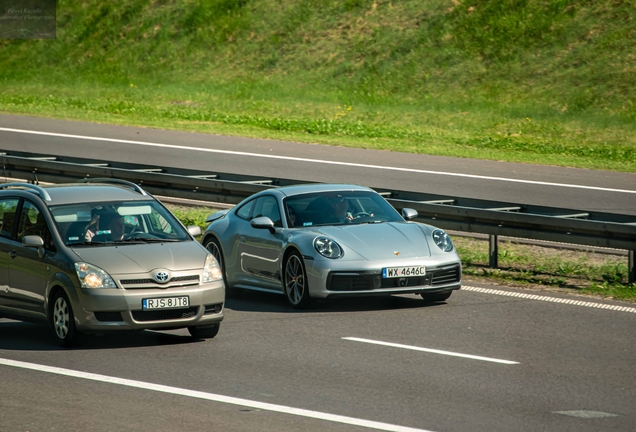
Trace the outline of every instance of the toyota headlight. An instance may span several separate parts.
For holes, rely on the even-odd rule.
[[[432,237],[435,243],[442,251],[449,252],[453,250],[453,244],[450,237],[446,232],[440,229],[437,229],[432,232]]]
[[[343,254],[342,248],[333,240],[327,237],[316,237],[314,240],[314,247],[318,253],[327,258],[333,259],[340,258]]]
[[[223,279],[222,272],[215,258],[210,253],[206,257],[204,265],[202,279],[202,283],[206,283],[221,280]]]
[[[118,288],[109,274],[102,269],[94,265],[82,262],[75,263],[75,268],[82,288]]]

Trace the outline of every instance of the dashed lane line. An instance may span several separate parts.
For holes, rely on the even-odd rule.
[[[416,346],[400,344],[388,342],[367,339],[352,337],[344,337],[341,339],[352,341],[397,348],[405,349],[424,352],[463,358],[490,362],[510,365],[515,364],[519,364],[519,362],[480,356],[447,351],[420,347]]]
[[[570,299],[532,294],[510,291],[475,287],[471,286],[462,286],[461,291],[468,291],[479,292],[481,293],[499,295],[519,298],[571,305],[602,309],[615,311],[636,313],[636,307],[622,306],[586,301]]]

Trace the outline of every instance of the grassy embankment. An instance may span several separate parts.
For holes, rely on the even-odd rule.
[[[189,0],[66,1],[58,1],[57,40],[0,40],[0,111],[74,119],[371,148],[409,152],[636,172],[636,10],[630,1],[506,1],[410,0],[395,2],[372,0],[298,0],[283,2],[271,0]]]
[[[109,2],[59,0],[57,40],[0,40],[0,112],[81,120],[431,154],[636,172],[636,10],[630,1],[512,1],[407,0],[400,2],[369,0],[293,0],[289,2],[244,0],[116,0]],[[624,264],[590,274],[588,263],[552,259],[558,268],[542,268],[535,253],[502,249],[501,265],[506,267],[508,260],[525,263],[517,269],[492,272],[485,267],[486,246],[457,241],[468,271],[493,277],[534,281],[539,277],[556,286],[568,285],[562,274],[579,274],[583,281],[598,281],[601,292],[610,295],[626,280]],[[633,295],[636,286],[620,288]]]

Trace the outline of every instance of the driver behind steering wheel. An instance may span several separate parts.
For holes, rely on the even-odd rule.
[[[119,241],[124,239],[125,233],[125,225],[123,217],[119,213],[113,212],[111,213],[103,214],[100,218],[100,222],[103,226],[107,226],[110,233],[104,233],[97,235],[93,237],[93,241]]]
[[[328,208],[328,213],[326,218],[324,222],[344,223],[352,220],[354,218],[349,211],[349,206],[347,201],[344,196],[340,195],[335,196],[327,198]]]

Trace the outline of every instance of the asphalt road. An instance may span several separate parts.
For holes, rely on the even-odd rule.
[[[226,318],[216,339],[202,342],[192,341],[184,330],[93,336],[78,350],[58,350],[41,327],[0,318],[0,431],[171,431],[175,430],[284,431],[360,431],[364,430],[425,431],[636,431],[636,375],[633,371],[636,354],[636,309],[632,306],[575,297],[530,296],[501,289],[482,292],[468,288],[453,294],[449,302],[427,307],[415,296],[350,300],[321,304],[311,311],[297,312],[286,307],[281,296],[253,292],[227,302]],[[268,176],[355,183],[486,199],[635,214],[636,175],[369,151],[322,146],[48,120],[0,115],[0,148]]]
[[[636,431],[636,377],[634,373],[636,309],[611,310],[465,290],[453,294],[446,304],[427,306],[416,296],[346,300],[323,304],[303,313],[285,307],[282,296],[250,292],[228,302],[222,330],[214,340],[193,342],[184,330],[93,336],[77,350],[58,350],[47,336],[44,327],[0,319],[0,431],[90,430],[95,431],[172,431],[176,430],[293,431],[423,430],[428,431]],[[65,368],[70,376],[43,370],[43,366]]]
[[[417,191],[451,196],[495,200],[523,204],[530,204],[636,215],[636,174],[599,171],[419,155],[243,138],[65,121],[0,115],[0,150],[14,150],[167,166],[262,176],[267,178],[272,176],[311,181],[356,183],[367,186]]]

